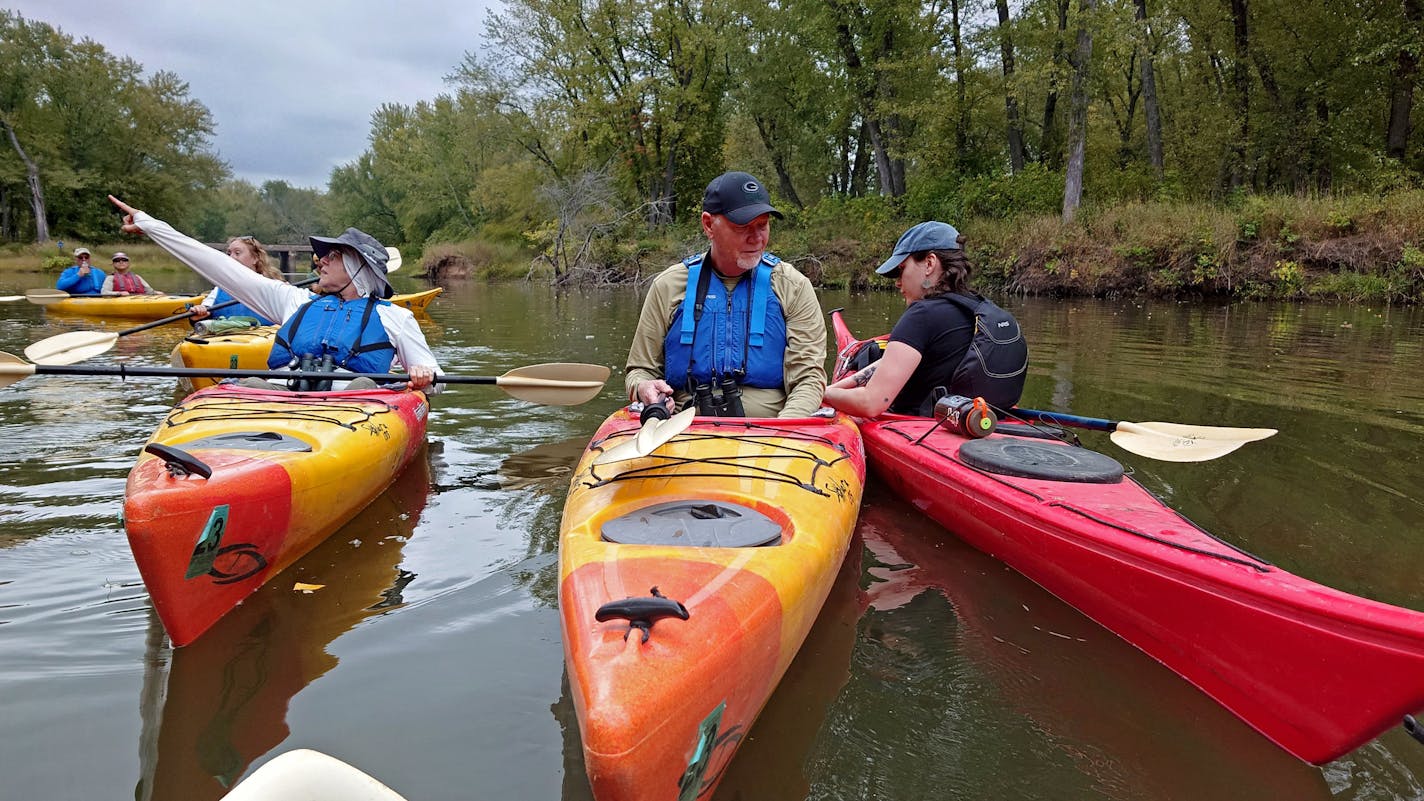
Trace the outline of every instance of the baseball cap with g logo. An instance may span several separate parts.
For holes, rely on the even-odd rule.
[[[784,215],[771,205],[769,194],[763,185],[753,176],[745,172],[733,171],[724,173],[711,181],[704,192],[703,209],[707,213],[724,215],[734,223],[742,225],[764,214],[770,214],[782,219]]]

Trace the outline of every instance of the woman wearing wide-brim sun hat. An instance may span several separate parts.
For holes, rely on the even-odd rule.
[[[297,368],[305,359],[316,365],[328,359],[336,369],[359,373],[389,372],[396,359],[410,377],[409,388],[431,391],[441,369],[411,311],[385,301],[393,291],[386,274],[389,256],[379,240],[353,227],[336,237],[310,237],[311,243],[318,256],[316,292],[259,275],[232,258],[174,230],[171,226],[110,196],[111,202],[125,214],[122,229],[130,234],[144,234],[199,274],[266,318],[283,321],[267,363],[272,369]]]

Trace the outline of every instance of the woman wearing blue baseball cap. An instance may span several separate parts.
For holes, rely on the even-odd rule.
[[[1004,410],[1016,404],[1021,394],[1027,369],[1027,347],[1017,323],[1004,309],[968,289],[973,268],[964,252],[965,238],[950,224],[931,220],[911,227],[898,240],[891,256],[877,268],[876,273],[894,279],[908,307],[890,333],[882,358],[826,388],[823,404],[861,417],[874,417],[887,412],[931,417],[937,396],[945,394],[979,397]]]

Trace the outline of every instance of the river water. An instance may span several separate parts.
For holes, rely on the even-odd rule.
[[[570,468],[588,437],[622,397],[618,373],[600,398],[580,408],[537,407],[488,387],[460,386],[435,399],[426,457],[359,517],[188,647],[171,649],[151,609],[119,523],[126,470],[178,393],[166,380],[34,376],[0,392],[0,753],[0,799],[216,799],[250,770],[289,748],[314,747],[352,762],[416,799],[588,799],[589,792],[564,675],[556,603],[558,525]],[[1322,769],[1293,759],[1169,672],[995,560],[970,549],[871,480],[851,554],[812,634],[728,771],[717,799],[1424,799],[1424,747],[1397,729]],[[1131,456],[1090,431],[1084,441],[1124,462],[1144,484],[1203,526],[1294,573],[1371,598],[1424,611],[1424,369],[1424,312],[1418,309],[1278,304],[1217,304],[1007,298],[1032,342],[1032,372],[1023,404],[1110,418],[1278,428],[1281,434],[1206,464],[1168,464]],[[542,286],[465,284],[453,286],[430,308],[426,335],[449,372],[490,375],[536,361],[582,361],[621,366],[641,298],[632,288],[556,293]],[[22,302],[5,306],[0,350],[18,354],[27,343],[73,328],[125,325],[54,316]],[[842,306],[860,334],[883,332],[903,308],[897,295],[823,295],[825,309]],[[95,363],[165,364],[182,324],[127,336]],[[314,593],[294,592],[296,581],[324,586]]]

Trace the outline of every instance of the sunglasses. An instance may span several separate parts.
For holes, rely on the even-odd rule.
[[[129,262],[129,259],[125,258],[121,258],[117,259],[113,259],[112,261],[116,263],[119,262]]]
[[[76,257],[77,259],[82,260],[86,260],[90,259],[90,256],[86,254],[81,254]]]

